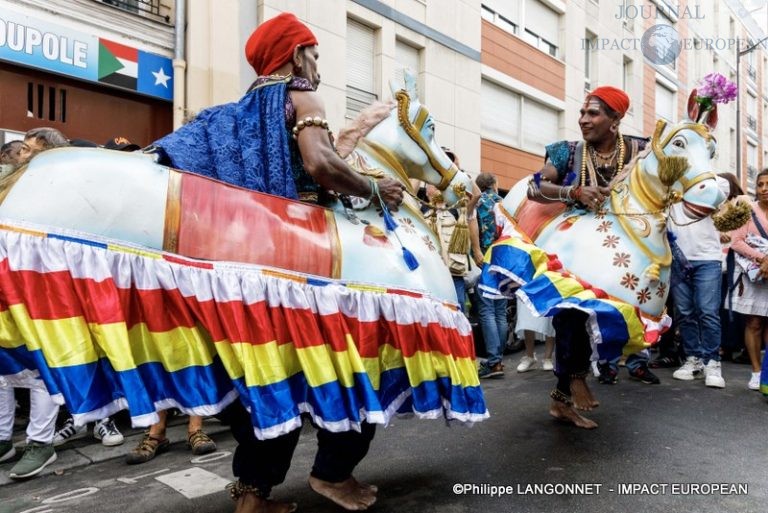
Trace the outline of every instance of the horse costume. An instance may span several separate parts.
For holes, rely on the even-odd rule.
[[[66,404],[79,425],[128,407],[134,424],[143,427],[157,421],[156,411],[176,406],[188,414],[212,415],[239,398],[248,407],[257,438],[272,438],[301,426],[300,413],[309,413],[316,424],[331,431],[358,429],[362,421],[384,424],[397,412],[475,422],[488,416],[476,372],[471,327],[458,308],[450,274],[440,259],[439,241],[410,199],[387,225],[373,205],[352,210],[338,201],[328,209],[247,190],[156,164],[149,155],[69,148],[44,152],[0,184],[0,376],[14,386],[45,386],[57,401]],[[408,77],[404,88],[396,93],[399,107],[371,131],[350,159],[364,175],[397,177],[410,190],[409,177],[426,181],[442,188],[448,203],[461,200],[470,178],[455,168],[434,139],[434,121],[417,99],[414,78]],[[403,258],[403,246],[416,258],[419,267],[411,270]]]

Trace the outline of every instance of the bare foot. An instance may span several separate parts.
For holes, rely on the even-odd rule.
[[[558,420],[571,423],[578,427],[585,429],[593,429],[598,427],[597,423],[579,414],[572,406],[559,401],[554,400],[551,402],[549,414]]]
[[[377,486],[360,483],[353,477],[339,483],[332,483],[310,476],[309,479],[309,485],[314,491],[327,498],[344,508],[351,511],[356,511],[365,510],[376,502],[376,494],[378,490]]]
[[[244,493],[237,501],[235,513],[291,513],[297,510],[297,503],[286,503],[278,502],[262,498],[253,493]]]
[[[596,400],[588,386],[585,378],[571,378],[570,388],[573,402],[576,409],[583,411],[590,411],[599,406],[600,402]]]

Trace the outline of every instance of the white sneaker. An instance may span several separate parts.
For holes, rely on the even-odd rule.
[[[516,370],[520,373],[526,372],[535,369],[538,365],[537,359],[536,359],[535,354],[533,357],[523,356]]]
[[[542,363],[541,370],[546,371],[551,371],[554,369],[553,360],[550,358],[543,358]]]
[[[104,446],[114,446],[122,444],[124,442],[124,438],[113,422],[109,417],[96,423],[94,427],[93,435],[96,439],[101,441]]]
[[[761,373],[759,372],[752,372],[751,377],[748,384],[748,388],[751,390],[759,390],[760,388],[760,377]]]
[[[704,368],[705,384],[708,387],[721,388],[725,388],[725,381],[721,373],[721,361],[710,360]]]
[[[75,427],[73,418],[69,416],[62,428],[55,433],[53,441],[54,447],[59,446],[69,441],[82,436],[86,431],[86,426]]]
[[[703,377],[703,364],[698,357],[689,356],[680,368],[673,373],[673,378],[680,380],[691,380]]]
[[[600,371],[598,363],[596,360],[592,360],[590,365],[592,373],[595,378],[599,378],[600,376]]]

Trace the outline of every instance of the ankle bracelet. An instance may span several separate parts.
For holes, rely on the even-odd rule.
[[[575,372],[570,374],[569,377],[571,379],[584,379],[588,376],[589,372],[588,371],[584,371],[582,372]]]
[[[573,404],[570,396],[567,395],[558,389],[556,388],[550,392],[550,397],[554,400],[560,402],[569,406]]]
[[[258,488],[254,486],[247,485],[238,480],[230,483],[226,486],[226,490],[228,491],[231,498],[236,501],[244,495],[248,493],[252,493],[259,497],[264,499],[268,499],[269,495],[264,493]]]

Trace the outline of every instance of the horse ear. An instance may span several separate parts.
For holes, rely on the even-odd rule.
[[[692,121],[696,122],[698,119],[700,108],[700,104],[696,101],[697,93],[697,89],[694,88],[691,92],[688,99],[687,109],[688,113],[688,118]]]
[[[404,80],[405,84],[405,89],[409,95],[412,100],[418,100],[418,94],[417,77],[409,68],[405,68],[403,71]]]
[[[718,116],[717,105],[715,105],[707,112],[707,116],[705,118],[704,123],[711,131],[715,129],[718,121]]]
[[[398,83],[395,79],[391,79],[389,82],[390,91],[392,95],[393,99],[399,90],[403,89],[404,85],[400,83]]]

